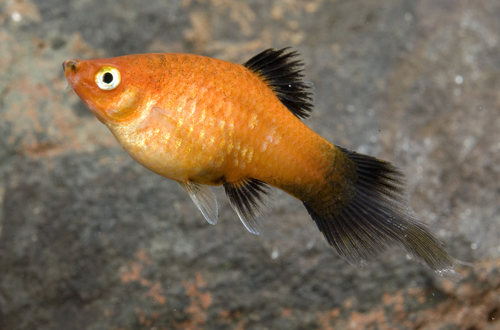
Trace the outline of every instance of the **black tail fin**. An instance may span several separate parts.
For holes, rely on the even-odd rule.
[[[345,155],[357,166],[357,179],[355,183],[354,195],[344,208],[338,212],[324,212],[333,208],[315,207],[313,203],[303,202],[306,208],[329,243],[344,259],[355,265],[362,265],[376,258],[391,245],[401,245],[418,260],[432,268],[438,274],[453,281],[457,281],[463,277],[454,271],[453,267],[456,262],[443,248],[441,244],[430,232],[425,224],[417,220],[415,215],[408,203],[404,188],[404,175],[390,163],[345,149],[340,148]],[[335,200],[333,195],[331,201]]]

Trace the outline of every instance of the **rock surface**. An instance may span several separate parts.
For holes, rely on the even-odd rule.
[[[500,329],[500,91],[500,3],[496,1],[437,0],[335,0],[290,0],[278,2],[211,0],[160,1],[0,0],[0,329],[114,329]],[[300,51],[306,64],[306,78],[314,83],[316,109],[305,123],[332,142],[391,161],[406,172],[414,209],[435,231],[453,256],[476,265],[458,269],[466,278],[457,284],[443,280],[421,265],[407,259],[401,251],[390,251],[379,260],[359,270],[342,261],[325,242],[299,201],[276,191],[275,206],[260,237],[248,234],[218,189],[221,212],[218,226],[209,226],[184,192],[175,183],[160,178],[132,161],[68,87],[60,65],[67,58],[87,58],[145,52],[192,52],[241,63],[264,48],[290,46]]]

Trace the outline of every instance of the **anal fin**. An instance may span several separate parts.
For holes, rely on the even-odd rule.
[[[193,181],[189,181],[185,182],[178,182],[181,186],[189,195],[197,207],[201,212],[209,223],[213,225],[217,224],[218,212],[218,204],[215,196],[212,191],[208,186],[197,183]]]
[[[227,196],[233,209],[235,210],[246,229],[253,234],[259,235],[259,220],[267,213],[271,199],[270,188],[267,184],[262,181],[255,179],[248,179],[233,183],[228,182],[223,184]]]

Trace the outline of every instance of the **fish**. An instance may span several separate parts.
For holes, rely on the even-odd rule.
[[[463,276],[453,269],[459,261],[450,256],[426,224],[420,221],[410,206],[403,173],[389,162],[332,144],[303,123],[313,109],[313,85],[304,80],[304,63],[297,52],[288,47],[279,50],[272,48],[260,52],[242,65],[200,55],[176,53],[160,53],[128,55],[111,58],[82,60],[72,59],[64,61],[63,70],[70,86],[100,122],[107,126],[123,149],[136,161],[154,173],[177,182],[187,193],[209,223],[215,226],[218,216],[218,203],[210,187],[222,186],[232,207],[247,230],[254,234],[260,234],[260,224],[270,209],[272,187],[279,189],[301,201],[327,242],[343,259],[356,266],[366,265],[392,246],[401,246],[415,259],[428,266],[439,275],[452,281],[459,281]]]

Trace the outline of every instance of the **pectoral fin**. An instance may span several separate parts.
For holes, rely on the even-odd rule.
[[[233,183],[224,183],[223,187],[233,209],[235,210],[246,229],[253,234],[259,235],[259,220],[266,214],[269,209],[269,205],[272,198],[269,193],[269,186],[262,181],[254,179],[245,180]]]
[[[178,182],[181,186],[189,195],[197,207],[201,212],[209,223],[213,225],[217,224],[218,212],[218,204],[214,194],[211,189],[207,186],[191,181],[184,182]]]

